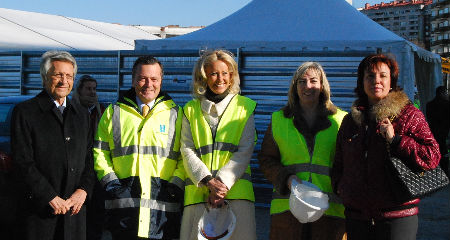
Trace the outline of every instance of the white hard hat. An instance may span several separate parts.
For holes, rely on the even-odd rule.
[[[236,222],[236,218],[228,203],[225,200],[225,204],[220,208],[206,208],[198,223],[198,240],[208,240],[213,239],[222,240],[226,240],[230,238],[235,228]]]
[[[295,217],[302,223],[314,222],[319,219],[328,208],[329,207],[328,200],[328,195],[320,191],[319,188],[311,183],[304,181],[300,184],[294,180],[291,186],[291,193],[289,201],[290,210]]]

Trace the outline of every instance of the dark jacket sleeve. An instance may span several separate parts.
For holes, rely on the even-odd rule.
[[[25,183],[27,190],[31,190],[32,195],[41,207],[47,205],[51,200],[57,196],[57,192],[53,188],[46,178],[39,170],[34,159],[33,145],[37,143],[33,143],[31,133],[31,128],[29,116],[27,116],[26,109],[20,107],[22,105],[17,105],[13,111],[11,123],[11,144],[14,167],[20,181]]]
[[[263,141],[261,145],[261,150],[258,156],[260,168],[264,175],[273,185],[276,191],[282,195],[286,195],[290,192],[287,184],[287,180],[290,175],[296,175],[295,169],[282,165],[281,161],[281,157],[279,149],[273,137],[272,131],[271,124],[270,124],[265,134]]]
[[[90,199],[95,183],[96,179],[94,170],[93,155],[93,150],[92,152],[93,144],[93,137],[92,139],[94,126],[91,126],[91,122],[89,120],[89,115],[86,115],[89,126],[88,128],[89,130],[88,136],[86,140],[86,155],[84,161],[85,159],[85,167],[81,176],[80,181],[78,188],[86,191],[88,199]]]
[[[411,105],[408,105],[404,115],[401,120],[405,128],[402,132],[400,142],[395,150],[397,155],[402,158],[411,159],[419,166],[424,169],[433,169],[438,165],[441,157],[439,150],[439,146],[437,142],[434,138],[422,112]]]
[[[343,161],[341,144],[343,140],[343,133],[346,126],[346,118],[347,120],[349,115],[347,115],[344,119],[338,132],[336,142],[336,147],[333,164],[332,167],[330,174],[331,181],[331,185],[334,193],[338,195],[339,195],[338,190],[338,185],[342,175]]]

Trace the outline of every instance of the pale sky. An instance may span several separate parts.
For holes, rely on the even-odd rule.
[[[0,8],[12,9],[57,15],[113,23],[119,23],[125,25],[140,25],[165,26],[170,24],[184,26],[207,26],[229,15],[238,10],[250,2],[252,0],[145,0],[137,0],[131,1],[113,0],[28,0],[0,0]],[[353,0],[353,6],[357,8],[363,7],[366,2],[373,4],[381,2],[382,0],[375,1],[371,0]]]

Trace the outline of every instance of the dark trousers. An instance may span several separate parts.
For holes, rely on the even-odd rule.
[[[137,235],[137,231],[133,230],[122,230],[120,231],[113,231],[111,232],[112,236],[112,240],[153,240],[151,239],[138,237]],[[160,240],[169,240],[171,239],[167,239],[163,239]]]
[[[330,217],[324,215],[317,221],[310,223],[301,223],[294,217],[290,211],[287,211],[282,213],[271,215],[270,240],[295,240],[299,239],[306,240],[342,240],[345,233],[345,219]]]
[[[418,215],[408,217],[391,219],[387,219],[371,221],[363,221],[346,218],[346,225],[347,239],[350,240],[415,240],[418,227]]]
[[[103,232],[105,228],[105,196],[106,194],[104,190],[99,181],[96,181],[92,195],[90,200],[87,205],[87,216],[86,220],[87,234],[87,240],[101,240]]]
[[[113,231],[115,232],[111,232],[112,236],[112,240],[138,240],[145,239],[147,238],[143,238],[137,237],[137,233],[134,231]]]

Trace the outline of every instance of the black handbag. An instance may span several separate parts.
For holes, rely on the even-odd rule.
[[[388,148],[388,157],[389,155],[387,166],[391,174],[388,174],[392,189],[392,191],[397,201],[404,202],[414,199],[423,197],[439,190],[449,184],[449,179],[439,165],[436,168],[429,170],[418,169],[407,165],[401,159],[391,156],[389,145]]]

